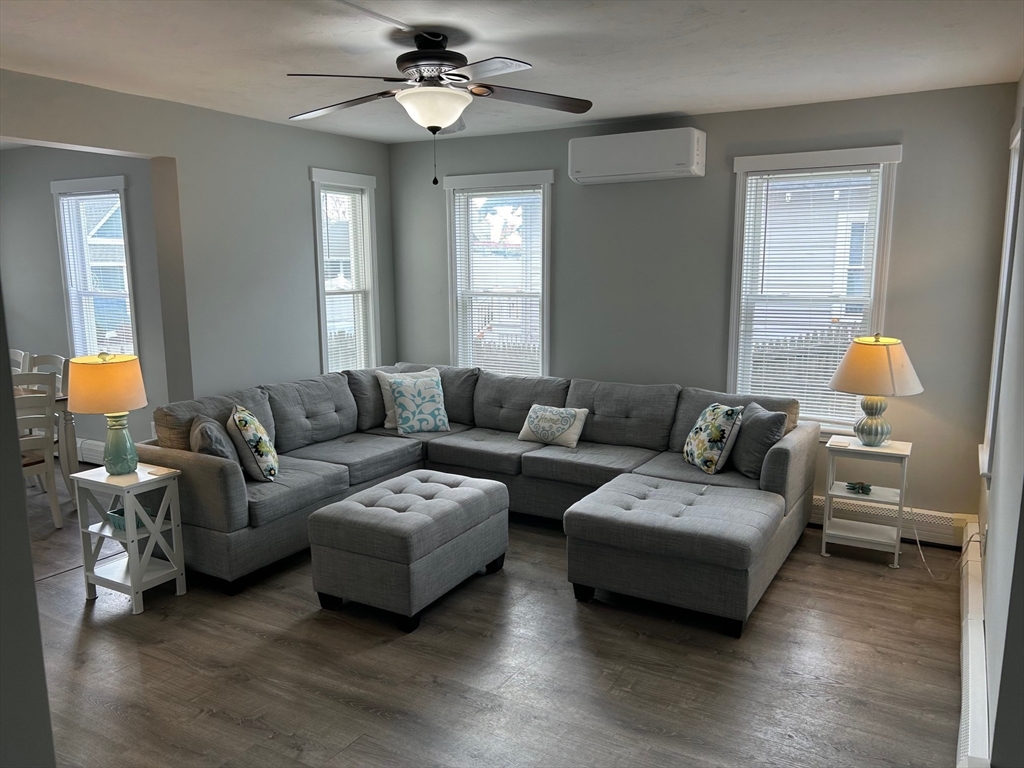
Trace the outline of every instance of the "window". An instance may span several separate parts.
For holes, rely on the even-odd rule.
[[[896,164],[901,158],[901,147],[893,147],[736,158],[737,211],[729,382],[733,392],[796,397],[801,402],[801,416],[839,427],[852,425],[860,415],[858,396],[831,391],[827,384],[853,338],[882,332],[889,237]]]
[[[125,180],[123,176],[52,182],[51,187],[54,196],[66,296],[71,352],[73,356],[94,355],[104,352],[116,354],[136,354],[134,319],[124,206]]]
[[[530,172],[451,177],[445,179],[449,208],[452,352],[452,364],[461,367],[478,367],[499,373],[529,375],[545,375],[548,367],[547,314],[549,189],[553,181],[553,171]]]
[[[368,176],[311,168],[316,204],[316,224],[317,268],[322,366],[324,372],[364,368],[377,365],[379,352],[375,249],[374,198],[375,178]]]

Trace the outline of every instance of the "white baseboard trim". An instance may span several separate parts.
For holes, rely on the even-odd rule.
[[[971,523],[977,524],[977,515],[950,513],[922,509],[904,510],[904,517],[902,534],[905,539],[913,540],[915,527],[921,542],[960,547],[968,537],[964,535],[965,526]],[[868,502],[842,499],[834,499],[833,504],[834,515],[839,518],[895,526],[896,518],[896,509]],[[823,520],[824,500],[823,496],[814,496],[811,515],[811,522],[821,525]]]
[[[956,764],[957,768],[989,768],[990,763],[987,704],[988,704],[981,550],[980,543],[976,540],[965,546],[960,575],[962,635],[961,656],[962,700]],[[964,542],[979,532],[977,523],[969,523],[964,530]]]

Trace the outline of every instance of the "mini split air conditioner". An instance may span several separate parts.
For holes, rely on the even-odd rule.
[[[704,177],[706,132],[691,128],[662,130],[577,138],[569,140],[569,176],[575,182],[581,184],[598,184],[692,177]]]

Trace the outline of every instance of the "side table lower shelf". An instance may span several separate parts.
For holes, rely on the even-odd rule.
[[[826,543],[833,543],[850,545],[892,553],[898,544],[896,528],[892,526],[837,518],[833,518],[830,522],[828,532],[823,534]]]
[[[100,565],[96,565],[92,573],[86,576],[88,582],[103,587],[126,594],[131,595],[133,591],[129,567],[129,559],[127,554],[122,556],[118,556]],[[155,558],[151,558],[142,575],[138,589],[143,591],[168,581],[176,579],[178,575],[176,566],[168,561]]]

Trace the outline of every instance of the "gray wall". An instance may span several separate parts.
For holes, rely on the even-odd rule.
[[[0,73],[0,136],[175,159],[176,174],[160,174],[160,179],[176,176],[187,312],[164,314],[165,326],[188,328],[193,388],[196,396],[313,375],[320,371],[315,274],[313,204],[310,166],[372,175],[377,178],[378,263],[381,290],[382,356],[386,363],[395,357],[393,272],[389,223],[391,219],[387,147],[381,144],[255,120],[169,102],[124,94],[2,69]],[[172,379],[179,373],[173,357],[166,362]],[[170,206],[163,189],[158,197]]]
[[[990,722],[992,733],[992,765],[999,768],[1024,764],[1024,744],[1020,729],[1024,716],[1024,551],[1024,527],[1021,523],[1024,488],[1024,326],[1024,195],[1018,195],[1016,218],[1016,237],[1010,286],[1003,367],[997,417],[991,449],[993,453],[992,479],[988,500],[988,524],[984,560],[984,591]],[[1017,116],[1020,121],[1024,107],[1024,82],[1023,78],[1018,91]],[[1021,170],[1018,165],[1017,182],[1019,186]]]
[[[30,545],[23,478],[22,474],[9,367],[3,364],[0,368],[0,654],[0,722],[3,728],[0,743],[0,766],[54,766],[55,759]],[[9,346],[3,313],[4,305],[0,297],[0,349]]]
[[[490,137],[445,139],[438,142],[438,169],[447,175],[554,168],[556,172],[552,203],[551,374],[635,382],[673,382],[722,390],[726,384],[735,179],[731,165],[735,156],[892,144],[904,145],[904,159],[897,172],[895,214],[885,332],[903,339],[926,391],[921,396],[891,401],[888,414],[896,437],[916,442],[910,472],[913,505],[952,512],[976,512],[978,491],[976,446],[982,440],[1007,170],[1006,134],[1013,121],[1014,85],[1006,84],[783,108]],[[446,361],[449,357],[445,193],[431,185],[431,145],[424,141],[390,146],[396,287],[398,357],[423,361]],[[708,158],[705,178],[591,186],[578,186],[567,179],[567,140],[577,136],[693,125],[707,132]],[[859,473],[865,480],[891,482],[891,476],[868,468]]]
[[[51,181],[119,175],[126,176],[126,207],[138,347],[148,399],[153,404],[167,403],[168,395],[160,289],[155,238],[150,164],[149,160],[38,147],[24,147],[0,151],[0,279],[7,316],[10,346],[37,354],[50,353],[71,356],[53,196],[50,189]],[[103,416],[80,416],[76,418],[78,436],[103,440],[106,430]],[[137,440],[151,437],[149,409],[132,412],[128,427]]]

